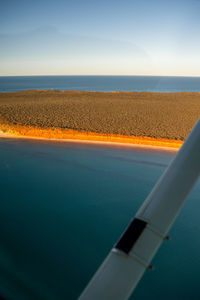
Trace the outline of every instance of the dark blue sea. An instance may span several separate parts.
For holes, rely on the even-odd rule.
[[[10,300],[57,300],[76,299],[84,288],[93,274],[116,242],[148,194],[175,154],[170,152],[123,146],[121,147],[87,144],[4,139],[0,140],[0,233],[0,293]],[[200,181],[194,188],[170,233],[171,241],[165,241],[153,261],[155,271],[147,271],[137,287],[131,299],[138,300],[196,300],[200,299],[199,277],[200,273],[200,224],[199,220],[200,204],[199,200],[200,190]]]
[[[0,92],[10,92],[34,89],[41,90],[69,90],[92,91],[102,91],[106,92],[111,91],[120,91],[165,92],[200,92],[200,77],[175,77],[153,76],[17,76],[12,76],[8,77],[0,77]]]

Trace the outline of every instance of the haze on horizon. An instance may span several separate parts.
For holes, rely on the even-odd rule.
[[[0,23],[0,76],[23,75],[152,75],[175,76],[200,76],[200,0],[143,0],[139,1],[127,0],[122,1],[116,0],[85,0],[69,1],[59,0],[55,1],[47,0],[9,0],[1,0]]]

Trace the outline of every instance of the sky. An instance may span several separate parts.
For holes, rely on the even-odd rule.
[[[23,75],[150,75],[173,76],[200,76],[200,0],[87,0],[0,0],[0,76]]]

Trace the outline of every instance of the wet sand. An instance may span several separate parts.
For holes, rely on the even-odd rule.
[[[101,142],[135,144],[139,145],[180,148],[183,142],[200,116],[200,93],[148,93],[126,92],[108,92],[110,93],[96,92],[62,91],[23,91],[25,92],[5,93],[0,93],[0,128],[10,136],[27,137],[60,140],[66,140],[97,141]]]

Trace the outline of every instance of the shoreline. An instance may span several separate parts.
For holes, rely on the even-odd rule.
[[[71,93],[104,93],[108,94],[109,93],[122,94],[120,93],[127,94],[140,94],[142,93],[147,94],[151,93],[149,94],[200,94],[200,91],[184,91],[178,90],[180,91],[173,91],[175,90],[170,91],[162,90],[164,91],[144,90],[140,90],[136,91],[130,90],[125,91],[117,90],[73,90],[67,89],[69,90],[58,89],[54,88],[56,89],[25,89],[13,90],[9,90],[3,91],[5,90],[0,90],[0,93],[4,94],[7,93],[11,94],[12,93],[26,93],[37,92],[46,93],[50,92]]]
[[[21,126],[16,127],[8,125],[0,125],[0,138],[22,139],[26,139],[48,141],[65,142],[69,142],[91,144],[105,145],[114,146],[122,146],[144,148],[148,149],[157,150],[173,151],[175,152],[179,150],[183,143],[183,141],[175,140],[159,139],[147,137],[121,136],[123,135],[108,135],[89,132],[81,132],[73,130],[64,130],[57,128],[52,129],[48,129],[34,128]]]

